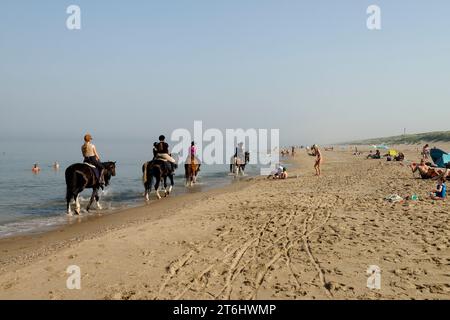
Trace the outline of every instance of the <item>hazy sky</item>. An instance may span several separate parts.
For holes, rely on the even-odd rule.
[[[2,138],[19,137],[33,139],[56,137],[81,139],[86,130],[99,137],[155,140],[160,133],[168,135],[176,128],[193,129],[193,120],[202,120],[205,128],[280,128],[281,144],[328,143],[361,138],[400,134],[405,127],[410,132],[449,130],[450,110],[450,4],[449,0],[419,1],[312,0],[308,1],[259,0],[93,1],[43,1],[1,0],[0,5],[0,134]],[[369,31],[366,27],[366,9],[371,3],[381,6],[382,31]],[[66,9],[71,3],[81,6],[81,30],[71,31],[66,28]]]

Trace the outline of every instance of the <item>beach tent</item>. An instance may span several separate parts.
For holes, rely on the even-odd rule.
[[[390,149],[387,154],[392,157],[396,157],[398,154],[398,152],[396,150],[392,149]]]
[[[389,148],[388,146],[384,145],[377,145],[379,146],[375,145],[373,145],[371,146],[375,149],[383,149],[388,150]]]
[[[433,161],[436,165],[437,166],[443,168],[445,167],[447,163],[450,163],[450,155],[442,150],[440,149],[434,148],[430,150],[430,155]]]

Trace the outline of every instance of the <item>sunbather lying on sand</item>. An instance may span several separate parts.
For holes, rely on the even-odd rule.
[[[379,149],[378,151],[377,149],[375,154],[370,153],[367,157],[367,159],[381,159],[381,155]]]
[[[422,179],[430,179],[435,178],[444,174],[444,170],[430,167],[426,164],[424,159],[422,159],[420,163],[421,164],[412,163],[410,167],[411,167],[413,173],[417,172],[418,171]]]
[[[430,195],[431,199],[436,200],[445,200],[446,196],[446,189],[445,178],[441,177],[440,177],[438,181],[438,184],[436,188]]]

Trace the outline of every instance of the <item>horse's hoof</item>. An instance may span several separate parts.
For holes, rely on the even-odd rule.
[[[67,216],[72,217],[73,215],[73,213],[71,212],[67,212]]]

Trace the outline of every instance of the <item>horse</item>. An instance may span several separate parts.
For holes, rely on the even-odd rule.
[[[240,175],[244,175],[245,167],[248,162],[249,164],[250,158],[250,154],[249,152],[245,152],[244,154],[244,158],[243,160],[240,158],[236,156],[233,157],[230,165],[230,171],[236,176]]]
[[[196,179],[199,171],[200,171],[200,164],[196,162],[198,161],[193,160],[185,163],[184,168],[185,166],[185,178],[186,180],[185,185],[187,186],[191,186],[196,183]]]
[[[144,196],[148,202],[153,182],[153,178],[155,178],[155,182],[154,186],[156,193],[157,199],[161,199],[161,195],[159,193],[159,185],[163,179],[164,187],[165,197],[170,194],[174,185],[174,174],[172,170],[167,165],[166,161],[157,159],[144,163],[142,167],[143,176],[143,180],[145,191]],[[169,177],[171,184],[167,190],[167,177]]]
[[[97,209],[101,209],[99,202],[99,196],[98,192],[100,188],[99,178],[97,178],[93,168],[89,165],[85,163],[76,163],[68,167],[65,171],[65,179],[67,188],[66,192],[67,212],[68,215],[72,215],[70,203],[73,199],[75,202],[75,213],[80,216],[80,204],[77,196],[86,188],[90,188],[93,190],[87,209],[88,213],[95,198]],[[108,186],[110,181],[111,177],[116,175],[116,162],[103,162],[102,164],[104,168],[104,176],[105,186]]]

